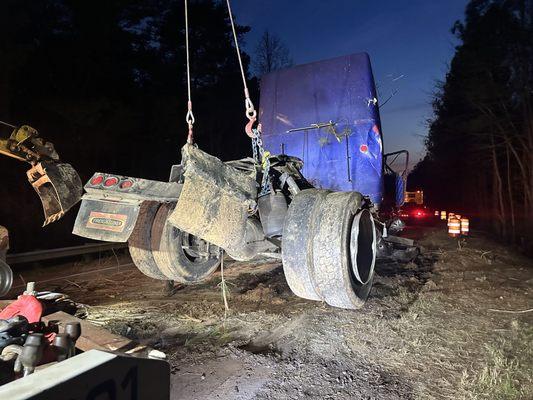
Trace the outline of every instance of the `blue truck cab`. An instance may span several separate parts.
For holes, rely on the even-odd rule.
[[[376,206],[381,203],[383,192],[383,143],[376,90],[369,57],[365,52],[302,65],[269,73],[261,79],[261,93],[259,114],[265,147],[273,154],[286,154],[300,158],[304,161],[303,174],[315,187],[340,191],[356,191],[368,196]]]

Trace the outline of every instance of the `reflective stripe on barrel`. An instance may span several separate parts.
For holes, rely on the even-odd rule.
[[[459,219],[455,218],[451,218],[449,221],[448,226],[448,232],[451,237],[456,237],[460,235],[461,233],[461,222]]]
[[[450,223],[453,218],[455,218],[455,214],[450,212],[448,215],[448,221],[447,226],[450,226]]]
[[[461,225],[460,223],[461,233],[464,235],[468,235],[469,231],[469,219],[465,218],[462,218],[460,221]]]

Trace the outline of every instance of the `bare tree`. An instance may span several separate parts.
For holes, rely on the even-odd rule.
[[[255,49],[253,65],[254,73],[259,77],[265,74],[278,69],[288,67],[292,65],[292,60],[290,57],[289,51],[287,47],[279,37],[275,34],[265,30]]]

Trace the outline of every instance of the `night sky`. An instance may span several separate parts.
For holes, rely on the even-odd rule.
[[[233,0],[232,7],[238,22],[252,27],[252,31],[247,34],[245,48],[251,55],[259,37],[267,28],[281,37],[290,51],[294,65],[364,51],[368,52],[371,58],[375,78],[382,104],[394,91],[398,91],[381,110],[382,125],[386,152],[407,148],[411,153],[412,161],[416,162],[424,154],[423,137],[427,130],[425,121],[431,116],[431,95],[438,80],[443,80],[457,41],[450,32],[454,22],[462,18],[468,0],[308,0]]]

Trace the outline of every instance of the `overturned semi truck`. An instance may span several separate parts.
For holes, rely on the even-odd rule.
[[[380,219],[380,210],[400,206],[404,199],[405,171],[396,172],[386,163],[389,156],[397,157],[404,151],[384,155],[377,96],[368,55],[363,53],[298,66],[274,72],[262,78],[259,116],[262,134],[254,143],[254,157],[224,162],[190,144],[183,146],[181,164],[171,166],[169,183],[96,172],[86,185],[73,233],[91,239],[128,243],[131,256],[138,269],[151,278],[193,284],[205,279],[219,267],[223,250],[235,260],[249,260],[258,256],[281,258],[286,279],[294,294],[307,299],[327,302],[331,306],[353,309],[363,306],[372,285],[375,261],[378,256],[390,256],[409,247],[409,242],[390,235],[392,229],[399,230],[400,223]]]

